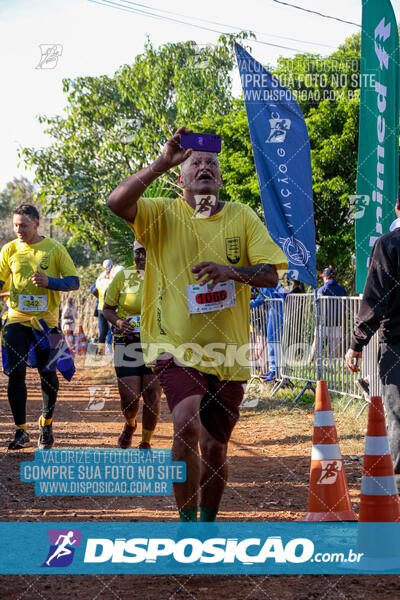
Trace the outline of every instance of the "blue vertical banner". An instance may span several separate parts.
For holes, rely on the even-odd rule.
[[[316,289],[315,230],[313,210],[313,198],[310,144],[306,125],[302,112],[290,90],[285,87],[241,46],[236,43],[235,49],[242,85],[261,197],[267,228],[273,240],[281,247],[289,262],[288,276],[302,281]]]

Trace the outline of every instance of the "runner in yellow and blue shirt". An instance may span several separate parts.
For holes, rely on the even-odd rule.
[[[236,202],[225,202],[218,199],[222,181],[217,154],[209,152],[186,150],[181,147],[181,134],[192,133],[183,126],[167,142],[156,161],[121,183],[110,195],[108,205],[114,213],[125,219],[134,232],[136,239],[146,247],[147,264],[143,295],[142,324],[142,343],[147,345],[147,360],[156,362],[155,370],[166,395],[174,426],[173,459],[186,461],[186,482],[173,484],[181,521],[196,521],[200,499],[200,521],[215,521],[227,478],[226,454],[229,438],[239,415],[239,408],[243,395],[243,385],[248,378],[249,326],[250,286],[275,287],[278,282],[278,270],[287,271],[287,261],[282,251],[271,239],[265,226],[250,207]],[[178,183],[183,192],[183,198],[142,198],[142,194],[151,183],[176,165],[182,165]]]
[[[126,422],[123,430],[118,439],[119,447],[125,449],[131,446],[133,435],[137,427],[137,416],[139,408],[139,398],[143,395],[142,440],[139,445],[139,449],[151,449],[150,442],[157,424],[160,408],[161,389],[156,376],[144,363],[140,339],[140,320],[146,258],[145,248],[140,243],[134,242],[134,253],[135,265],[117,273],[108,288],[103,309],[104,315],[112,325],[112,329],[114,336],[114,362],[121,402],[121,408]]]
[[[107,290],[113,278],[112,270],[113,268],[113,263],[111,259],[105,259],[102,266],[104,270],[97,278],[90,290],[92,294],[96,296],[98,300],[96,309],[98,320],[99,335],[98,340],[98,354],[104,354],[104,348],[106,341],[110,352],[111,352],[111,342],[112,338],[109,324],[103,313],[104,302]]]
[[[56,241],[39,235],[39,213],[33,205],[21,204],[13,210],[13,225],[17,238],[3,247],[0,254],[0,289],[6,284],[9,293],[7,320],[2,335],[2,342],[4,350],[3,365],[6,360],[8,379],[8,397],[16,427],[15,437],[8,446],[10,450],[23,448],[31,442],[26,429],[26,406],[27,394],[25,382],[26,368],[30,360],[30,350],[33,345],[36,364],[40,375],[43,402],[42,407],[42,415],[39,420],[40,435],[37,447],[43,449],[51,448],[54,442],[52,422],[59,384],[56,369],[58,363],[54,353],[62,341],[62,336],[58,327],[60,298],[60,292],[78,289],[79,283],[75,267],[66,249]]]

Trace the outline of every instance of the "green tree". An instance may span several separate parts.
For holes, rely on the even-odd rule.
[[[69,244],[91,245],[125,264],[130,260],[132,233],[129,227],[106,208],[106,199],[117,184],[157,156],[165,139],[180,125],[186,124],[199,131],[219,132],[222,136],[223,144],[220,160],[224,183],[221,198],[249,204],[263,217],[247,120],[243,101],[232,97],[230,74],[235,64],[233,52],[233,36],[221,36],[216,46],[199,48],[194,42],[167,44],[157,49],[148,41],[144,53],[136,57],[132,65],[123,65],[113,77],[81,77],[63,82],[66,99],[65,117],[39,117],[53,141],[51,146],[39,149],[25,148],[21,153],[28,164],[36,168],[36,181],[41,187],[39,198],[48,214],[52,214],[54,223],[64,228],[70,237]],[[355,192],[358,134],[360,38],[358,34],[348,39],[329,58],[313,54],[298,54],[292,60],[280,59],[272,70],[277,77],[293,91],[305,116],[310,137],[318,250],[317,269],[334,262],[347,283],[352,276],[351,258],[354,246],[354,231],[349,196]],[[147,194],[169,196],[181,193],[176,183],[177,169],[163,177],[160,193],[153,187]],[[240,34],[239,39],[245,39],[247,34]]]
[[[129,228],[106,208],[106,199],[116,185],[159,154],[163,143],[178,126],[203,115],[226,114],[230,109],[232,100],[230,76],[234,63],[232,36],[221,36],[216,46],[199,48],[194,42],[167,44],[157,49],[148,41],[143,54],[137,56],[133,64],[121,67],[113,77],[79,77],[74,80],[64,80],[64,91],[66,95],[66,116],[39,117],[54,142],[47,148],[23,148],[22,155],[27,163],[36,168],[36,181],[41,187],[39,198],[48,214],[52,214],[54,223],[61,226],[71,235],[74,242],[90,244],[95,248],[122,249],[131,236]],[[168,174],[166,185],[176,192],[176,172]]]
[[[24,203],[34,203],[34,199],[35,189],[32,183],[25,177],[18,178],[14,177],[12,181],[8,182],[0,193],[0,216],[3,218],[10,216],[12,214],[12,210],[19,204]]]
[[[354,245],[354,226],[349,196],[355,193],[355,186],[357,163],[358,118],[359,104],[358,98],[334,103],[327,101],[321,102],[317,108],[312,109],[306,121],[310,139],[313,181],[314,213],[316,228],[316,240],[319,247],[317,255],[317,268],[322,269],[330,263],[335,263],[340,277],[345,277],[346,283],[352,284],[353,270],[350,266]],[[263,219],[263,213],[245,109],[241,101],[235,101],[232,109],[228,115],[215,118],[206,118],[193,126],[212,132],[216,131],[222,135],[223,145],[220,157],[220,162],[224,185],[220,198],[250,204]]]
[[[359,106],[361,43],[361,34],[357,33],[349,38],[333,53],[327,58],[316,55],[297,55],[293,61],[280,60],[274,74],[285,82],[285,78],[289,77],[290,88],[297,99],[305,117],[310,139],[314,198],[314,213],[318,248],[317,257],[318,272],[329,264],[335,264],[339,276],[348,287],[349,291],[354,291],[354,267],[352,261],[354,250],[354,231],[353,208],[349,197],[355,194],[356,182],[358,146]]]
[[[15,207],[22,203],[35,204],[35,187],[27,178],[23,177],[18,178],[14,177],[12,181],[8,182],[0,193],[0,216],[1,220],[0,227],[0,248],[6,243],[14,239],[12,220],[12,212]]]
[[[344,277],[352,277],[348,269],[354,249],[354,223],[349,195],[355,194],[358,142],[359,98],[334,102],[322,101],[317,109],[313,109],[306,120],[310,138],[313,175],[314,209],[317,242],[319,246],[317,267],[321,269],[333,262]]]
[[[334,53],[327,57],[316,54],[305,53],[296,55],[292,58],[279,58],[276,67],[272,69],[273,74],[292,91],[298,102],[304,116],[307,117],[313,109],[317,108],[321,102],[327,100],[334,102],[341,99],[357,97],[360,86],[361,33],[358,33],[348,38]]]
[[[354,268],[352,264],[352,257],[354,250],[354,234],[353,209],[348,196],[355,194],[358,149],[360,34],[356,34],[347,40],[337,51],[327,58],[309,54],[298,55],[291,59],[281,59],[273,71],[274,75],[295,94],[304,114],[310,138],[316,232],[318,272],[332,262],[336,267],[340,278],[349,286],[349,292],[354,286]],[[223,142],[220,161],[224,182],[223,198],[249,204],[263,217],[260,197],[245,108],[243,100],[234,100],[230,111],[227,115],[207,116],[191,124],[195,129],[221,133]]]

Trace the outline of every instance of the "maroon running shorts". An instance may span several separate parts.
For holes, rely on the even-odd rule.
[[[200,418],[203,425],[207,430],[217,441],[226,444],[239,417],[239,408],[244,394],[243,381],[220,380],[214,375],[201,372],[193,368],[175,364],[174,358],[158,360],[155,367],[155,372],[165,393],[170,412],[184,399],[193,395],[203,395],[200,407]]]

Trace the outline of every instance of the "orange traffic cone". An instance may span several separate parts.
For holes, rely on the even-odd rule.
[[[375,396],[370,398],[367,433],[363,469],[360,504],[359,522],[389,522],[400,521],[400,503],[394,476],[393,464],[388,442],[383,405],[381,397]]]
[[[79,327],[77,337],[77,342],[76,346],[77,350],[77,355],[85,355],[87,350],[87,340],[85,335],[84,334],[82,325],[79,325]]]
[[[388,442],[383,405],[381,397],[373,396],[370,401],[361,490],[358,536],[358,548],[360,559],[357,567],[368,572],[397,570],[400,563],[400,542],[397,528],[389,523],[400,521],[400,504],[394,476],[393,464]],[[370,523],[381,523],[374,526]]]
[[[357,519],[351,504],[349,493],[332,410],[326,381],[317,381],[314,429],[310,473],[310,482],[308,504],[308,511],[304,521],[352,521]]]
[[[67,329],[64,334],[66,343],[70,352],[73,357],[74,354],[74,337],[73,333],[69,330]]]

